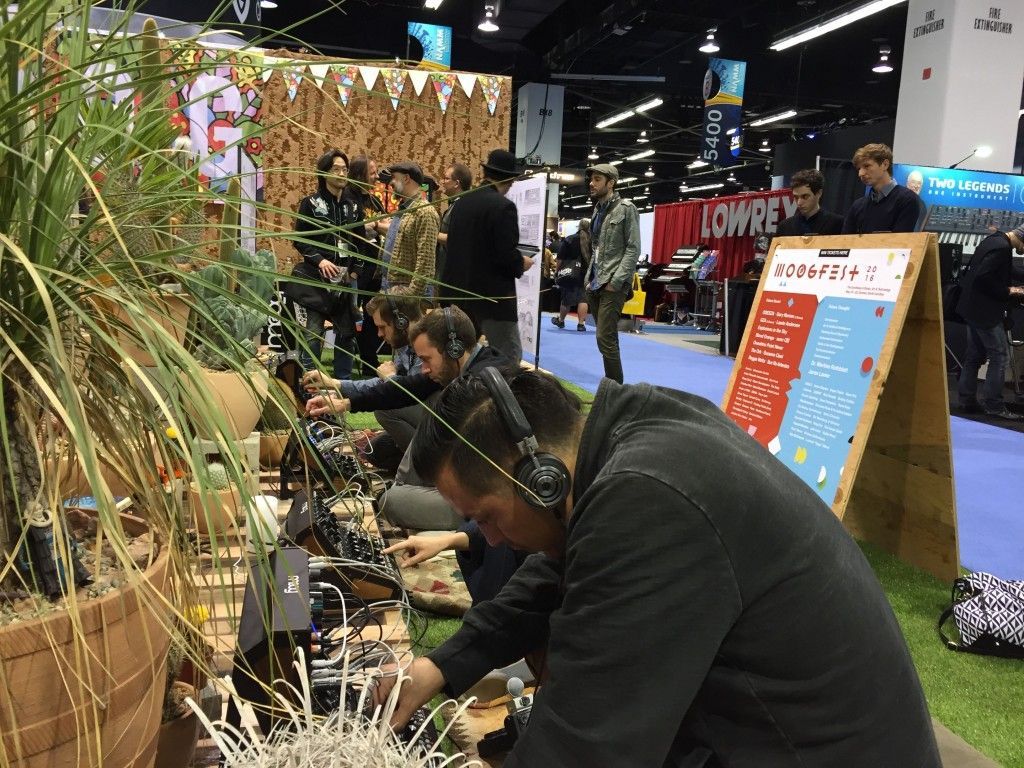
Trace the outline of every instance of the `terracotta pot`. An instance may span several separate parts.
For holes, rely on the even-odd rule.
[[[250,434],[259,420],[268,391],[269,375],[265,369],[258,369],[250,372],[220,371],[203,370],[204,395],[210,398],[223,415],[229,430],[229,439],[242,440]],[[216,429],[208,418],[198,413],[186,402],[185,407],[195,425],[196,433],[201,439],[216,440]],[[195,398],[195,382],[183,376],[181,385]]]
[[[190,709],[186,714],[160,725],[154,768],[186,768],[192,763],[201,727],[199,720],[195,713]],[[194,699],[198,698],[194,689],[190,695]]]
[[[159,616],[168,609],[141,590],[141,580],[80,605],[74,622],[66,611],[0,628],[0,765],[16,768],[54,768],[66,766],[102,766],[106,768],[150,768],[155,755],[163,702],[169,616]],[[158,592],[167,592],[169,555],[166,546],[142,576]],[[146,531],[144,520],[123,516],[125,530],[136,534]]]
[[[184,296],[167,293],[153,297],[153,314],[166,332],[176,339],[179,344],[183,344],[187,328],[190,308]],[[113,332],[126,357],[133,360],[142,366],[155,366],[154,358],[146,348],[138,346],[124,333]],[[120,305],[112,301],[97,299],[98,306],[112,321],[120,325],[131,326],[128,316]]]
[[[279,468],[291,434],[290,430],[260,433],[260,456],[259,460],[261,468]]]
[[[205,498],[206,502],[204,511],[204,495],[196,485],[189,484],[189,505],[195,518],[197,532],[206,536],[213,534],[222,535],[230,531],[236,532],[240,525],[244,525],[244,509],[239,489],[234,486],[225,490],[207,489]]]

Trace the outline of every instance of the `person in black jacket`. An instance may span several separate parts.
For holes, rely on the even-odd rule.
[[[891,150],[886,144],[868,144],[858,149],[851,160],[861,181],[870,188],[869,193],[855,201],[847,213],[843,225],[842,234],[866,234],[878,232],[911,232],[920,231],[926,212],[924,204],[917,195],[905,187],[898,185],[892,178],[893,155]]]
[[[431,406],[445,387],[461,376],[489,366],[504,368],[512,364],[497,348],[478,344],[476,331],[469,317],[457,307],[447,307],[429,314],[413,325],[408,332],[409,341],[421,361],[420,373],[381,379],[344,396],[336,392],[320,393],[307,402],[307,414],[314,417],[332,413],[393,410],[424,403]],[[395,525],[420,530],[454,530],[464,521],[437,492],[432,485],[421,480],[411,462],[411,452],[417,440],[418,428],[396,472],[395,483],[380,499],[381,513]],[[309,373],[302,380],[307,389],[317,390],[330,385],[320,373]]]
[[[296,248],[308,265],[317,269],[322,279],[338,287],[333,304],[334,310],[328,314],[300,305],[295,307],[296,322],[304,329],[305,345],[300,354],[300,362],[305,370],[314,370],[320,357],[326,320],[331,321],[335,335],[333,366],[334,378],[350,379],[354,360],[357,306],[354,293],[341,288],[358,279],[362,266],[356,238],[361,238],[363,233],[354,231],[363,216],[362,209],[347,187],[348,159],[344,152],[334,149],[321,156],[316,163],[318,183],[317,193],[304,197],[300,202],[295,222]]]
[[[384,226],[382,217],[385,211],[380,199],[371,192],[377,180],[377,168],[374,159],[362,155],[352,158],[349,169],[349,189],[362,210],[364,219],[370,221],[365,226],[361,237],[355,238],[357,247],[362,256],[363,265],[356,285],[360,291],[359,304],[362,314],[362,326],[357,335],[357,342],[363,375],[373,376],[380,363],[376,352],[380,343],[372,315],[366,308],[367,302],[381,290],[381,278],[378,266],[381,262],[381,248],[382,240],[380,231]]]
[[[582,415],[580,401],[549,374],[527,370],[505,379],[529,427],[513,431],[480,376],[463,377],[449,386],[419,432],[413,463],[461,513],[476,521],[488,542],[533,552],[495,599],[473,607],[452,639],[408,665],[392,724],[400,723],[438,692],[457,696],[490,671],[546,646],[529,723],[503,763],[506,768],[710,766],[737,768],[799,768],[870,765],[933,768],[941,765],[924,694],[895,615],[861,550],[821,498],[708,400],[671,389],[602,381],[589,415]],[[534,506],[510,478],[534,467],[524,431],[532,431],[537,461],[551,467],[553,455],[566,467],[569,497],[552,507]],[[395,678],[384,677],[374,692],[378,702],[390,692]]]
[[[841,234],[843,226],[843,217],[821,208],[820,203],[823,192],[824,177],[817,169],[808,169],[799,171],[793,175],[790,182],[791,192],[799,212],[779,223],[776,234],[780,236],[829,235]]]
[[[565,328],[565,318],[574,305],[577,309],[577,332],[585,332],[588,312],[587,296],[584,286],[584,279],[589,264],[591,243],[590,219],[580,219],[578,232],[563,239],[557,253],[557,271],[572,270],[574,274],[565,278],[556,278],[561,297],[558,317],[552,317],[551,322],[559,328]],[[579,269],[574,268],[578,263]]]
[[[985,412],[991,416],[1018,422],[1022,417],[1007,409],[1003,397],[1005,373],[1009,352],[1007,335],[1003,323],[1011,296],[1024,296],[1024,288],[1011,286],[1011,282],[1024,283],[1024,269],[1012,266],[1013,251],[1024,255],[1024,225],[1006,233],[994,232],[978,244],[967,269],[960,277],[961,295],[955,310],[968,326],[969,334],[968,346],[958,383],[959,408],[967,412]],[[977,398],[979,368],[987,358],[988,367],[980,405]]]
[[[446,242],[447,254],[441,282],[453,288],[445,288],[446,299],[456,304],[470,316],[477,330],[486,337],[489,344],[497,348],[514,363],[518,364],[522,355],[518,324],[518,311],[516,295],[516,279],[533,266],[533,259],[521,254],[517,247],[519,240],[519,225],[516,205],[505,196],[519,172],[515,169],[515,157],[509,152],[497,149],[490,152],[483,166],[483,184],[460,198],[450,217]],[[487,298],[478,300],[472,294]]]

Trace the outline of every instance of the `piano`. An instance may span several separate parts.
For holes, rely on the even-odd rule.
[[[979,243],[994,230],[1007,231],[1019,225],[1024,217],[1020,212],[998,209],[940,205],[930,205],[922,229],[929,232],[937,232],[939,244],[961,245],[963,255],[971,255]]]

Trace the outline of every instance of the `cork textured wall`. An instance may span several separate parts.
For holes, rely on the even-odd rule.
[[[322,92],[307,71],[293,101],[288,100],[286,78],[276,74],[264,88],[263,147],[266,204],[290,213],[271,214],[265,224],[275,231],[292,231],[294,220],[292,214],[301,198],[315,190],[314,166],[317,158],[328,149],[337,147],[351,156],[367,154],[381,166],[403,160],[413,160],[422,166],[425,173],[439,180],[447,163],[463,161],[477,174],[490,149],[509,147],[512,96],[510,78],[501,78],[501,90],[494,116],[490,114],[480,84],[476,84],[471,100],[457,83],[446,112],[442,113],[432,81],[428,80],[419,96],[408,78],[397,111],[393,107],[381,76],[369,93],[359,77],[346,106],[342,106],[335,83],[325,79]],[[280,239],[260,245],[274,249],[280,270],[286,273],[299,256],[287,240]],[[285,57],[280,50],[269,55]],[[302,56],[304,62],[316,57]]]

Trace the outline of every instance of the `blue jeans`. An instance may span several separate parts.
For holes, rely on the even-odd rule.
[[[961,404],[969,406],[975,402],[978,386],[978,372],[982,363],[988,359],[988,368],[982,391],[981,404],[986,412],[997,413],[1004,411],[1006,407],[1003,397],[1005,374],[1008,358],[1008,341],[1002,323],[990,328],[980,328],[968,323],[969,339],[961,374],[958,383],[958,391]]]
[[[295,309],[296,321],[303,329],[303,338],[309,350],[300,346],[300,363],[305,371],[317,369],[323,345],[326,316],[320,313],[297,305]],[[355,346],[354,336],[341,336],[336,333],[333,363],[333,377],[337,379],[351,379]]]

